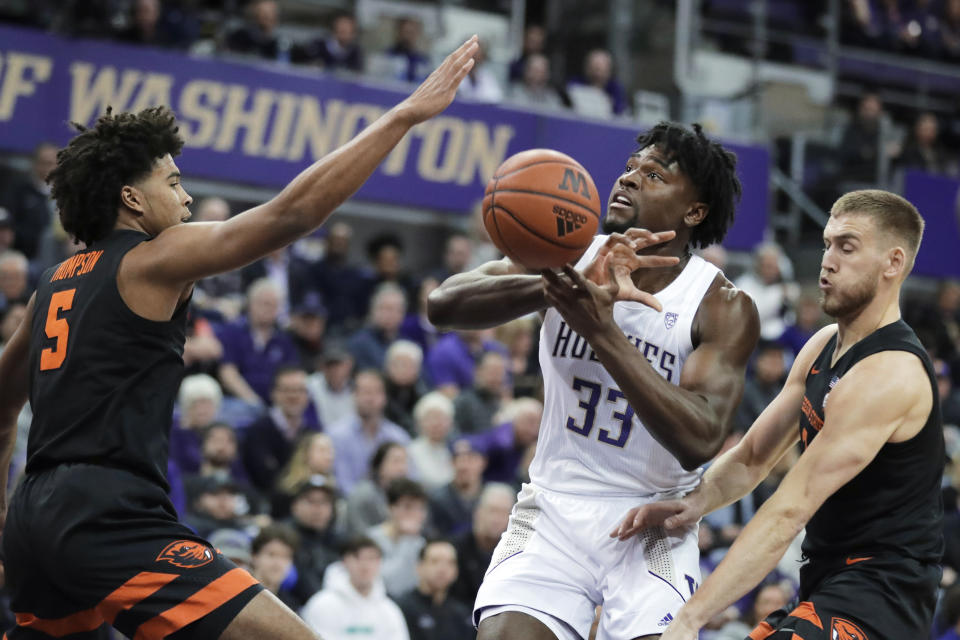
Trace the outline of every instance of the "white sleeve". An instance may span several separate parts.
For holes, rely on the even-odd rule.
[[[301,616],[307,625],[322,638],[329,639],[337,637],[335,619],[338,613],[337,608],[328,594],[321,592],[311,597],[301,611]]]
[[[385,620],[387,628],[387,633],[383,640],[409,640],[409,633],[407,628],[405,619],[399,607],[391,599],[386,602],[390,606],[386,608],[385,615]]]

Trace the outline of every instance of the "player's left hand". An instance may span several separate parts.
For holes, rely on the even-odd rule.
[[[541,271],[546,301],[557,310],[571,328],[583,337],[588,338],[613,323],[612,309],[620,286],[611,276],[605,286],[599,286],[588,280],[569,264],[563,266],[560,271],[547,270]],[[609,265],[609,254],[605,260]]]

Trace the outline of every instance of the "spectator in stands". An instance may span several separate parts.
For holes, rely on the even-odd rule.
[[[308,390],[321,424],[327,428],[348,419],[354,412],[354,397],[351,376],[354,366],[353,357],[344,345],[336,342],[328,342],[324,346],[317,370],[308,377]]]
[[[960,346],[960,281],[952,280],[943,280],[939,285],[936,300],[932,303],[927,300],[919,300],[905,307],[905,319],[915,331],[922,343],[934,356],[942,359],[953,365],[957,363]]]
[[[395,42],[385,53],[390,57],[396,66],[395,77],[406,82],[419,82],[428,74],[429,57],[419,49],[419,42],[422,32],[422,24],[418,19],[410,17],[402,17],[397,20]]]
[[[184,371],[187,376],[199,373],[215,376],[218,372],[223,354],[223,347],[217,336],[212,324],[206,318],[191,310],[188,314],[186,338],[184,344],[183,358],[185,367]]]
[[[799,295],[799,287],[785,271],[784,267],[789,265],[789,261],[778,246],[772,243],[767,243],[756,248],[754,252],[754,265],[753,270],[744,274],[735,280],[735,285],[752,297],[757,307],[761,324],[761,337],[768,340],[775,340],[781,336],[787,325],[792,304]]]
[[[474,602],[480,585],[492,559],[493,552],[503,534],[506,530],[515,499],[515,492],[510,486],[498,483],[491,483],[484,488],[473,514],[472,528],[454,539],[458,562],[458,577],[450,591],[451,596],[463,602]]]
[[[238,320],[220,327],[218,335],[224,350],[223,360],[219,369],[219,377],[225,389],[234,396],[251,404],[261,404],[269,399],[271,383],[279,366],[295,364],[298,358],[295,346],[287,335],[278,328],[278,321],[283,293],[275,283],[265,277],[254,282],[248,289],[246,315]]]
[[[480,47],[474,57],[475,62],[474,66],[470,71],[460,86],[459,92],[462,97],[472,101],[492,104],[502,102],[504,95],[503,90],[495,75],[486,64],[488,58],[487,45],[481,41]]]
[[[276,596],[291,609],[297,610],[304,604],[287,587],[287,580],[293,566],[293,559],[299,547],[299,539],[296,533],[287,526],[279,524],[273,524],[262,528],[251,544],[252,558],[252,575],[263,584],[265,588]]]
[[[408,454],[404,446],[395,442],[386,442],[378,447],[371,459],[369,476],[357,483],[349,494],[347,502],[347,530],[354,534],[365,533],[369,528],[385,521],[389,516],[389,507],[387,499],[387,487],[395,480],[407,477],[409,473],[409,461]]]
[[[279,19],[279,9],[277,0],[251,0],[247,5],[247,24],[240,28],[228,34],[225,41],[226,48],[230,51],[236,53],[256,56],[270,60],[279,61],[287,61],[289,54],[289,43],[278,35],[277,30]]]
[[[541,392],[542,382],[538,356],[535,347],[538,333],[536,324],[532,316],[525,316],[513,320],[496,328],[494,334],[497,341],[505,346],[508,354],[507,365],[507,377],[512,383],[514,397],[535,397]]]
[[[245,494],[252,494],[248,490],[246,473],[239,456],[239,445],[236,432],[232,426],[223,422],[214,422],[203,429],[201,445],[201,462],[199,468],[194,476],[185,478],[188,496],[192,497],[190,484],[197,479],[215,476],[229,479]],[[255,501],[250,501],[251,509],[257,506]],[[241,509],[240,514],[248,512]]]
[[[31,291],[29,285],[29,263],[24,254],[15,250],[8,250],[0,254],[0,313],[4,312],[9,305],[20,302],[28,302]]]
[[[459,433],[468,434],[476,434],[489,431],[493,425],[493,417],[501,408],[504,398],[509,396],[507,373],[507,361],[503,354],[497,351],[488,351],[481,356],[474,375],[474,384],[469,388],[462,390],[455,400],[455,420]]]
[[[369,261],[369,291],[374,292],[385,283],[392,283],[399,287],[404,293],[407,300],[411,300],[416,291],[416,284],[413,278],[405,269],[403,264],[404,256],[404,245],[400,237],[392,233],[384,233],[376,236],[369,241],[366,246],[367,257]]]
[[[300,62],[315,62],[321,64],[324,69],[332,71],[345,70],[359,73],[363,71],[363,53],[358,41],[356,20],[352,14],[344,12],[336,14],[333,19],[330,35],[320,38],[294,50],[297,54],[293,61]]]
[[[374,368],[383,369],[387,350],[392,343],[398,339],[400,327],[403,321],[406,309],[406,297],[404,291],[398,286],[390,282],[383,282],[375,291],[371,299],[369,318],[367,325],[355,332],[349,339],[347,345],[354,358],[358,369]]]
[[[795,321],[786,328],[777,341],[789,349],[794,356],[798,355],[804,344],[823,326],[824,315],[818,299],[814,296],[809,294],[801,294],[796,303]]]
[[[760,340],[754,355],[753,366],[746,378],[743,396],[736,414],[735,429],[745,432],[754,422],[780,391],[788,370],[784,354],[784,347],[777,341]]]
[[[366,637],[388,640],[409,640],[407,629],[400,608],[384,594],[380,577],[382,560],[382,553],[376,542],[367,537],[356,537],[345,544],[342,551],[342,562],[348,576],[347,580],[328,580],[325,588],[311,598],[301,612],[302,619],[324,640],[355,640],[358,636],[357,630],[362,629]]]
[[[512,61],[509,66],[509,82],[516,83],[522,80],[525,75],[529,58],[536,55],[544,55],[546,42],[546,31],[542,26],[533,24],[526,27],[524,31],[522,52],[519,57]]]
[[[483,487],[483,475],[486,465],[486,458],[483,452],[477,449],[469,438],[461,438],[452,443],[452,461],[454,475],[452,481],[445,486],[434,491],[430,497],[431,528],[442,536],[452,536],[461,534],[471,528],[473,513]]]
[[[507,98],[508,102],[522,107],[553,109],[561,109],[565,106],[558,93],[551,83],[550,63],[547,57],[539,53],[533,53],[525,59],[522,76],[512,83]]]
[[[278,319],[280,325],[286,325],[291,305],[300,303],[307,292],[310,279],[310,266],[308,262],[295,256],[291,248],[285,248],[273,252],[259,260],[242,268],[240,272],[243,285],[246,289],[256,281],[264,278],[273,282],[282,294]]]
[[[794,594],[779,583],[768,583],[760,587],[756,592],[750,609],[742,619],[728,623],[714,636],[714,640],[740,640],[749,635],[754,628],[768,616],[779,609],[787,606]]]
[[[440,282],[452,276],[467,271],[472,257],[472,245],[469,236],[462,232],[453,232],[446,240],[443,257],[443,266],[430,272],[428,276]]]
[[[413,415],[419,436],[410,443],[408,449],[415,475],[429,492],[450,484],[454,476],[452,457],[448,443],[449,436],[453,425],[454,407],[449,398],[440,392],[433,391],[420,398],[413,411]]]
[[[249,572],[252,568],[251,564],[252,558],[250,550],[251,540],[243,531],[235,529],[220,529],[211,533],[208,540],[213,548],[219,550],[221,554],[241,568]]]
[[[605,95],[610,103],[608,112],[617,115],[623,114],[627,108],[627,102],[625,89],[613,75],[613,60],[611,54],[603,49],[594,49],[587,54],[584,63],[584,76],[572,78],[568,86],[575,111],[583,111],[574,95],[575,87],[590,87]]]
[[[502,424],[489,431],[472,437],[478,449],[483,450],[487,457],[487,466],[483,477],[486,482],[495,482],[514,483],[527,472],[523,465],[529,463],[530,451],[535,447],[538,436],[543,407],[539,401],[532,398],[520,398],[509,403],[500,415]]]
[[[320,475],[316,475],[303,482],[294,493],[291,505],[291,516],[285,523],[298,534],[299,546],[294,555],[294,563],[298,578],[293,591],[303,603],[322,588],[325,569],[339,558],[338,552],[341,542],[335,528],[337,491],[327,477]]]
[[[196,283],[191,304],[218,319],[234,319],[239,315],[243,301],[244,285],[240,270],[234,270],[229,272],[202,279]],[[221,222],[227,220],[231,214],[229,202],[220,197],[209,197],[199,201],[191,217],[190,222]]]
[[[6,208],[0,206],[0,255],[12,249],[14,245],[15,239],[14,221],[12,216]]]
[[[212,532],[218,529],[227,528],[235,529],[243,526],[237,516],[240,509],[240,489],[230,478],[216,475],[212,475],[198,479],[193,489],[196,496],[188,506],[188,510],[184,518],[185,523],[202,537],[207,537]]]
[[[360,372],[356,375],[354,383],[354,415],[346,421],[330,426],[329,432],[334,441],[336,451],[335,468],[337,483],[341,490],[348,495],[358,481],[368,472],[370,461],[376,448],[387,442],[397,442],[405,446],[410,440],[409,435],[398,425],[387,420],[384,415],[386,403],[385,389],[382,375],[376,370],[369,369]]]
[[[32,261],[37,255],[42,237],[56,214],[55,206],[50,196],[50,187],[45,180],[56,165],[57,147],[51,143],[44,142],[37,145],[32,152],[30,168],[25,174],[14,174],[9,178],[9,182],[0,195],[0,205],[4,206],[14,219],[14,247]]]
[[[880,124],[883,113],[883,105],[878,93],[871,90],[861,95],[855,117],[846,125],[838,150],[843,179],[874,185],[878,181],[879,158],[881,151]]]
[[[350,245],[353,233],[350,226],[342,222],[334,222],[330,226],[326,236],[324,256],[314,267],[314,272],[311,281],[318,285],[329,311],[328,328],[341,330],[354,328],[366,311],[366,299],[356,295],[358,291],[363,291],[369,286],[365,275],[361,269],[349,262]]]
[[[326,329],[327,310],[319,293],[315,292],[307,292],[292,308],[288,333],[298,353],[300,366],[310,374],[314,373],[316,365],[323,351],[323,346]]]
[[[432,276],[427,276],[421,281],[418,291],[416,308],[408,312],[399,330],[399,337],[413,342],[419,346],[424,354],[428,354],[439,337],[440,332],[430,321],[427,315],[427,299],[429,295],[439,284],[440,280]]]
[[[0,352],[14,333],[26,316],[27,303],[22,302],[16,302],[7,306],[6,310],[0,313]]]
[[[423,352],[417,344],[406,340],[396,340],[387,350],[384,367],[386,375],[385,385],[388,399],[385,414],[388,419],[401,426],[412,436],[416,434],[416,427],[413,413],[415,405],[429,390],[421,375],[423,358]]]
[[[461,389],[469,388],[473,384],[475,365],[486,351],[507,352],[502,345],[489,338],[492,332],[479,330],[457,330],[446,334],[438,340],[427,356],[427,373],[434,387],[451,397],[455,397]]]
[[[465,604],[449,596],[449,590],[457,578],[457,559],[456,550],[448,540],[428,540],[420,552],[416,570],[418,581],[417,587],[400,597],[397,602],[403,613],[412,640],[472,640],[477,635],[471,621],[471,609]]]
[[[960,0],[946,0],[943,9],[943,18],[940,25],[941,45],[943,54],[948,60],[955,61],[960,59]]]
[[[273,504],[275,513],[287,513],[291,500],[298,490],[308,481],[317,477],[325,477],[329,486],[335,486],[333,468],[335,456],[335,451],[332,440],[327,433],[310,433],[299,440],[289,461],[277,480]]]
[[[926,112],[919,115],[899,154],[894,159],[896,166],[903,169],[917,169],[928,173],[941,174],[955,173],[956,164],[953,158],[949,156],[939,139],[939,123],[934,113]]]
[[[389,516],[386,521],[370,528],[367,533],[383,551],[383,579],[388,595],[395,598],[407,592],[417,585],[416,566],[420,551],[425,543],[423,532],[427,516],[427,496],[421,484],[406,478],[400,478],[392,481],[387,489],[387,498],[389,509]]]
[[[214,378],[205,374],[195,374],[185,377],[181,383],[178,395],[179,414],[172,425],[170,435],[170,457],[184,473],[199,473],[202,460],[201,445],[205,430],[214,423],[220,413],[222,394],[220,386]]]
[[[309,409],[309,398],[306,386],[306,372],[298,366],[283,366],[276,371],[271,393],[271,407],[265,415],[247,428],[243,449],[243,459],[251,481],[256,488],[268,496],[273,490],[280,471],[289,461],[299,438],[308,432],[318,430],[319,426],[313,411]]]
[[[160,0],[135,0],[131,8],[129,25],[117,33],[117,39],[127,43],[162,47],[187,48],[195,38],[199,26],[191,14],[179,8],[173,11],[167,11],[165,15],[161,15],[162,8]]]

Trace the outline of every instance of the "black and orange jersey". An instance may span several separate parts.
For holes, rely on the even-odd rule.
[[[31,332],[30,367],[30,398],[33,416],[28,442],[27,474],[37,472],[65,463],[89,463],[125,469],[167,487],[166,473],[169,433],[174,402],[183,370],[182,359],[188,304],[180,305],[169,322],[151,321],[135,314],[121,298],[117,284],[117,271],[125,253],[150,237],[134,230],[119,230],[43,273],[37,289]]]
[[[937,385],[931,361],[912,329],[901,320],[880,328],[853,346],[831,367],[831,361],[836,345],[836,335],[827,343],[808,373],[800,420],[800,436],[805,450],[823,426],[824,411],[830,391],[857,362],[875,353],[891,350],[911,352],[920,358],[929,378],[933,395],[933,408],[926,423],[915,437],[903,442],[886,443],[871,462],[856,476],[827,499],[808,523],[802,548],[804,555],[813,560],[843,558],[853,562],[878,554],[888,553],[925,562],[938,562],[943,552],[942,519],[943,511],[940,486],[945,460],[945,449]]]

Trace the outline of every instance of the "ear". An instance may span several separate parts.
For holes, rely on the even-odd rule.
[[[888,251],[886,265],[883,272],[883,276],[893,279],[904,278],[905,272],[907,265],[907,257],[903,248],[899,246],[895,246]]]
[[[129,209],[135,214],[144,214],[145,199],[143,194],[138,188],[128,185],[122,186],[120,200],[121,204]]]
[[[705,203],[699,202],[694,202],[684,217],[684,224],[689,227],[694,227],[700,224],[706,217],[708,213],[708,207]]]

